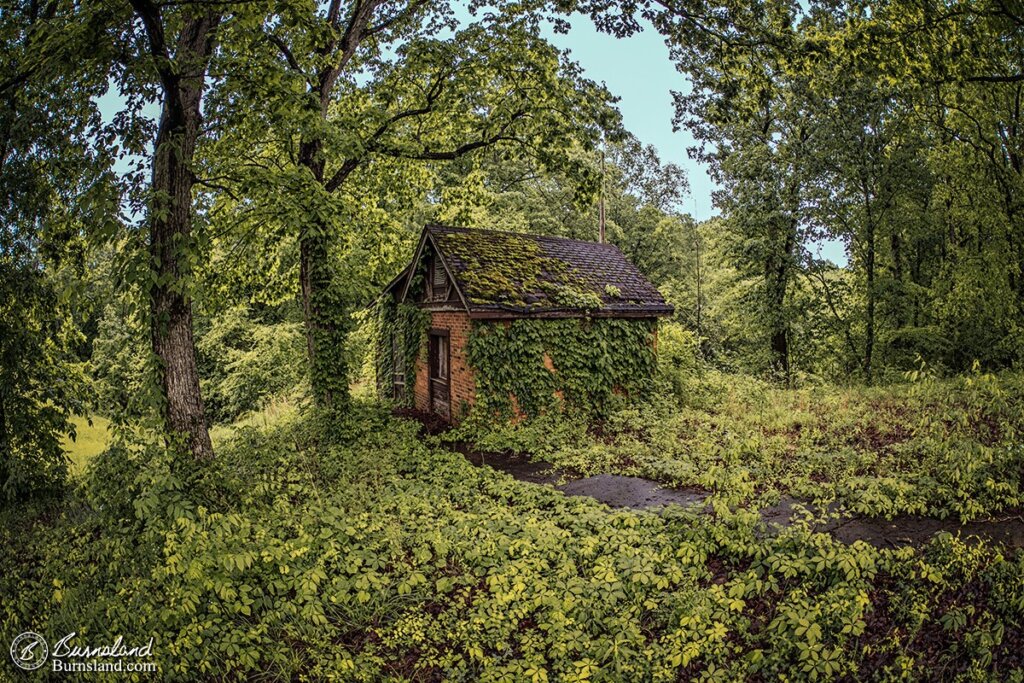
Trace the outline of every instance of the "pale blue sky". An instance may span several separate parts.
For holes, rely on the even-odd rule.
[[[687,130],[673,131],[672,121],[674,112],[671,92],[688,90],[688,80],[676,71],[669,57],[669,51],[660,35],[651,28],[628,38],[618,38],[598,32],[587,17],[577,16],[572,19],[570,33],[562,35],[549,31],[546,37],[558,47],[569,50],[573,59],[580,63],[588,77],[597,82],[603,82],[611,93],[620,98],[618,105],[626,128],[644,143],[655,147],[663,161],[674,163],[686,169],[691,193],[682,208],[700,221],[718,214],[711,201],[711,192],[716,187],[704,166],[688,157],[687,148],[695,143]],[[847,259],[843,243],[830,239],[812,247],[821,256],[839,265],[847,265]]]
[[[622,113],[625,127],[643,142],[657,148],[663,161],[674,163],[686,169],[692,194],[684,204],[684,210],[701,221],[717,214],[711,202],[711,192],[715,186],[703,166],[688,158],[687,148],[695,143],[687,130],[673,131],[672,120],[673,116],[672,91],[688,90],[688,81],[676,71],[669,57],[669,52],[661,37],[651,29],[627,38],[618,38],[597,32],[589,18],[578,16],[573,18],[571,32],[561,35],[549,30],[545,37],[560,48],[569,50],[571,58],[580,63],[588,77],[597,82],[603,82],[612,94],[620,98],[617,105]]]

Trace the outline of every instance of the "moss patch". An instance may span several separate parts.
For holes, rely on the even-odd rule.
[[[466,297],[474,304],[494,304],[534,309],[557,308],[573,308],[596,309],[602,305],[601,293],[594,290],[575,270],[559,259],[548,256],[536,241],[515,234],[459,232],[450,232],[435,236],[440,247],[445,253],[466,264],[459,277]]]

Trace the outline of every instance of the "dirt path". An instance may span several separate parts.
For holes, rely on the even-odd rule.
[[[613,507],[621,507],[639,509],[657,507],[671,504],[685,506],[701,503],[708,495],[698,490],[666,488],[654,481],[638,477],[603,474],[591,477],[572,481],[558,487],[565,495],[578,496],[588,496]]]
[[[643,509],[672,505],[687,506],[702,503],[708,494],[696,489],[681,489],[667,488],[652,480],[636,477],[607,474],[565,481],[568,477],[548,463],[532,462],[521,456],[496,453],[480,453],[460,444],[455,449],[477,466],[486,465],[509,474],[518,480],[555,487],[566,495],[591,497],[612,507]],[[941,520],[922,516],[900,515],[891,520],[858,515],[838,519],[819,526],[819,530],[830,533],[845,544],[861,540],[877,547],[917,546],[925,543],[941,531],[967,538],[979,538],[1002,543],[1011,548],[1024,548],[1024,515],[1018,513],[997,519],[976,521],[964,523],[954,519]],[[760,510],[767,526],[781,527],[790,525],[799,500],[784,496],[779,504]]]
[[[900,515],[891,520],[855,516],[835,523],[829,528],[823,528],[843,543],[851,543],[857,540],[862,540],[879,547],[897,547],[905,545],[922,545],[941,532],[946,532],[966,538],[978,538],[1002,543],[1011,548],[1024,548],[1024,518],[1018,514],[997,519],[973,521],[965,523],[955,520],[945,520],[907,515]]]

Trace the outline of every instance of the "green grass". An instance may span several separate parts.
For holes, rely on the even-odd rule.
[[[77,416],[71,419],[75,427],[76,437],[73,441],[68,435],[63,439],[63,445],[71,462],[70,467],[71,473],[76,476],[81,474],[91,459],[101,452],[109,445],[111,437],[109,420],[100,416],[93,416],[90,423],[87,417]]]
[[[89,418],[82,416],[74,416],[71,421],[76,431],[76,437],[73,441],[68,435],[63,440],[63,446],[70,460],[70,470],[73,476],[81,475],[90,461],[110,445],[112,436],[109,419],[99,416],[92,416],[90,425]],[[209,431],[215,446],[225,443],[239,428],[248,427],[265,428],[294,413],[297,408],[293,400],[286,398],[272,401],[262,410],[245,415],[234,423],[214,425]]]
[[[213,425],[210,430],[210,435],[215,448],[229,440],[239,429],[248,427],[262,429],[271,426],[295,413],[298,408],[297,401],[294,397],[286,396],[272,400],[262,409],[242,416],[233,423]]]

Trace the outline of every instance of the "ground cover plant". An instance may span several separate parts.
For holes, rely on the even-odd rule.
[[[974,520],[1019,510],[1024,502],[1022,435],[1024,428],[1024,378],[1020,373],[976,374],[949,380],[915,376],[918,380],[884,387],[813,386],[795,390],[782,389],[752,378],[708,372],[699,375],[671,370],[655,400],[631,404],[596,422],[552,415],[534,424],[514,424],[501,429],[470,421],[447,438],[475,441],[482,449],[517,451],[583,475],[610,473],[644,476],[674,487],[699,487],[747,505],[776,502],[782,494],[860,514],[890,517],[902,513]],[[665,387],[675,383],[675,396]]]
[[[6,0],[0,7],[0,682],[57,678],[6,652],[18,635],[32,630],[51,642],[72,632],[89,645],[152,640],[157,671],[94,678],[196,681],[1024,681],[1024,556],[1019,538],[930,533],[937,527],[983,529],[1024,516],[1024,15],[1005,0],[363,1],[311,2]],[[408,264],[425,224],[610,242],[669,303],[659,321],[590,320],[627,290],[552,259],[508,236],[480,242],[467,229],[446,248],[472,269],[460,294],[513,307],[547,298],[554,318],[495,325],[474,317],[467,364],[450,377],[436,341],[437,373],[477,391],[449,409],[466,420],[452,430],[438,413],[422,429],[412,387],[430,317],[417,303],[380,299]],[[646,511],[619,509],[473,465],[495,451],[553,464],[561,476],[642,475],[700,503]],[[879,547],[825,530],[825,518],[882,529]],[[654,119],[684,129],[693,147],[652,147]],[[605,73],[582,60],[589,51],[650,61]],[[927,522],[912,544],[898,549],[888,530],[908,516]],[[788,526],[767,527],[770,509],[793,516]],[[378,399],[375,372],[389,378],[390,398]]]
[[[182,479],[160,449],[115,447],[93,460],[84,479],[61,507],[41,506],[4,519],[0,625],[5,634],[31,623],[38,631],[155,634],[162,677],[286,680],[777,680],[892,679],[1019,680],[1024,673],[1024,560],[995,548],[942,536],[922,549],[881,550],[859,543],[847,546],[798,524],[776,535],[758,534],[758,515],[717,500],[713,517],[679,507],[660,514],[616,510],[473,466],[457,453],[420,439],[416,422],[392,418],[378,407],[360,406],[349,420],[285,416],[265,427],[242,426],[218,444],[219,460]]]

